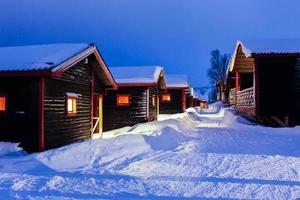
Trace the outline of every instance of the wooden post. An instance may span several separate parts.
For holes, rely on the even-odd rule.
[[[258,67],[258,63],[256,58],[254,58],[254,88],[255,104],[255,115],[257,116],[259,113],[259,76]]]
[[[92,76],[91,83],[91,139],[93,136],[93,127],[94,119],[93,121],[94,113],[94,73],[92,68],[91,71],[92,69],[91,73],[92,71],[91,76]]]
[[[235,86],[236,90],[235,99],[235,105],[237,105],[237,101],[239,88],[239,74],[240,73],[236,72],[235,77],[236,77],[235,80]]]
[[[236,77],[235,83],[236,91],[239,91],[239,74],[237,71],[235,75]]]
[[[182,102],[182,111],[183,113],[186,109],[186,102],[185,93],[185,89],[182,89],[182,96],[181,94],[182,98],[181,100]]]
[[[157,98],[156,109],[157,113],[156,120],[158,118],[160,106],[160,95],[159,88],[157,94]]]
[[[38,138],[38,151],[44,151],[45,147],[44,140],[45,140],[44,135],[44,105],[45,87],[45,78],[43,77],[39,79],[39,101],[38,99],[39,105],[38,103],[39,109],[39,113],[38,111],[39,118],[38,122],[39,126],[38,131],[39,129]]]
[[[149,109],[150,105],[149,100],[150,102],[150,94],[149,87],[146,91],[147,104],[147,108],[146,113],[147,111],[146,115],[147,113],[147,121],[151,120],[150,119],[150,114]]]

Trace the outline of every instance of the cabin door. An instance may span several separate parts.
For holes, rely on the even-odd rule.
[[[93,99],[93,128],[92,133],[95,134],[100,134],[102,133],[103,121],[103,96],[99,94],[94,94]]]

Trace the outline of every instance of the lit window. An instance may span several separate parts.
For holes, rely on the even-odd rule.
[[[75,97],[67,97],[67,114],[69,115],[73,115],[77,113],[77,98]]]
[[[161,97],[162,102],[170,102],[171,100],[171,95],[169,94],[162,94]]]
[[[6,112],[7,108],[7,97],[5,96],[0,96],[0,112]]]
[[[130,95],[126,94],[121,94],[117,95],[117,105],[120,106],[129,106],[130,104]]]

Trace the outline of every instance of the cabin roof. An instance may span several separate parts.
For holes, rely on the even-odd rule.
[[[260,54],[299,54],[300,52],[300,39],[257,39],[255,40],[241,40],[237,41],[237,46],[241,45],[243,53],[248,57],[255,56],[253,55]]]
[[[110,67],[110,70],[114,77],[118,85],[119,84],[142,84],[140,85],[147,84],[157,84],[161,76],[164,76],[164,72],[163,67],[159,66],[117,66],[115,67]]]
[[[189,88],[189,80],[187,75],[183,74],[170,74],[166,75],[166,82],[167,88]]]
[[[229,63],[227,72],[229,71],[231,72],[235,70],[253,71],[252,67],[253,63],[253,59],[256,57],[273,56],[300,56],[300,39],[255,39],[251,40],[238,40],[233,54]],[[237,63],[237,59],[243,59],[244,64],[239,66],[240,67],[235,67],[236,63]]]
[[[44,44],[34,45],[20,46],[0,47],[0,75],[3,76],[60,76],[63,72],[71,67],[78,62],[92,54],[94,54],[99,64],[94,65],[98,76],[103,78],[104,83],[111,86],[116,89],[117,85],[101,55],[94,44],[80,43],[58,43],[56,44]]]
[[[54,68],[58,65],[71,58],[88,48],[92,46],[91,44],[80,43],[74,44],[76,43],[64,43],[60,44],[44,44],[38,45],[18,46],[4,47],[0,47],[0,71],[28,71],[49,70]]]

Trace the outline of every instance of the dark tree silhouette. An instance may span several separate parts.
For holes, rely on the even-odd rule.
[[[226,79],[226,72],[230,56],[228,55],[230,54],[221,54],[221,52],[217,49],[212,51],[211,50],[210,56],[211,54],[211,58],[210,61],[211,65],[207,73],[209,79],[212,87],[210,98],[211,98],[211,101],[222,100],[223,100],[223,96],[225,87]]]

